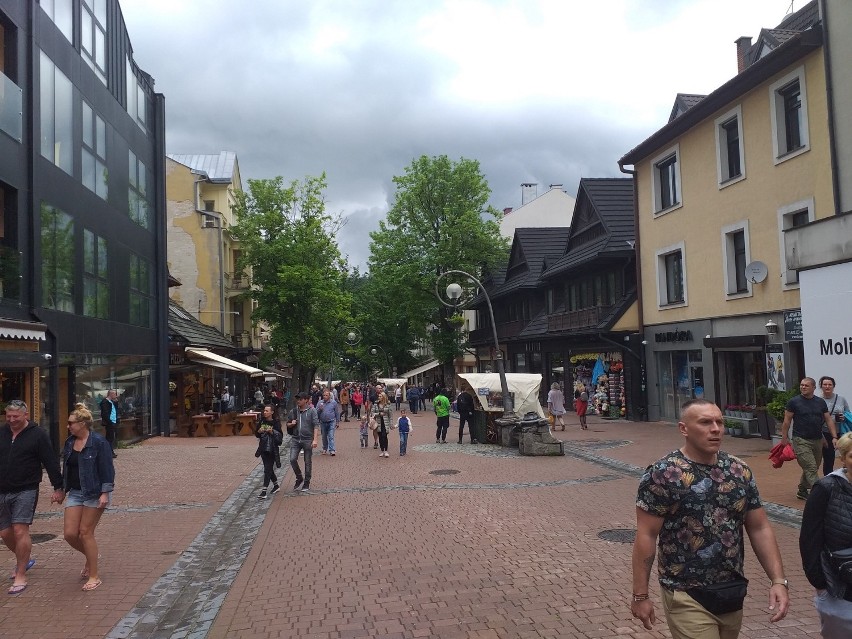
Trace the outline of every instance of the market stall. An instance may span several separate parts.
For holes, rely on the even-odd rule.
[[[624,369],[621,351],[582,353],[571,355],[570,362],[571,386],[565,388],[566,402],[569,406],[576,391],[589,393],[589,414],[597,414],[605,417],[614,418],[625,417],[627,410],[625,396],[625,384]]]

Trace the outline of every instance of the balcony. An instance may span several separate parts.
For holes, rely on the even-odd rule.
[[[523,320],[518,320],[514,321],[497,324],[497,334],[498,340],[511,339],[517,337],[523,329],[526,324]],[[490,327],[485,327],[470,331],[469,337],[469,341],[473,343],[493,342],[492,332]]]
[[[243,273],[227,273],[223,273],[224,287],[230,291],[240,291],[247,290],[250,286],[250,280],[247,274]]]
[[[4,73],[0,72],[0,129],[15,140],[20,143],[22,139],[22,89],[9,79]]]
[[[20,302],[21,276],[21,253],[15,248],[0,245],[0,298],[17,302]]]
[[[608,306],[599,306],[575,311],[571,311],[560,313],[555,313],[548,316],[548,332],[562,332],[574,330],[591,328],[599,325],[603,319],[612,311],[613,305]]]

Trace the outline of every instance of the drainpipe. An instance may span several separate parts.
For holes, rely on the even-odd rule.
[[[219,286],[220,322],[220,331],[224,336],[225,332],[224,320],[226,315],[225,310],[224,275],[223,252],[222,217],[220,212],[202,210],[200,206],[200,190],[199,185],[203,182],[209,182],[209,175],[204,171],[196,169],[191,169],[191,173],[199,176],[199,179],[194,181],[194,205],[196,212],[202,215],[209,215],[213,217],[217,220],[217,241],[219,272],[218,274]]]
[[[619,160],[618,164],[620,172],[631,176],[633,180],[634,237],[634,253],[636,280],[638,324],[638,330],[640,341],[644,341],[644,322],[643,295],[640,254],[639,209],[637,170],[626,169],[623,163]],[[645,348],[642,347],[639,354],[640,364],[640,392],[646,405],[641,408],[641,419],[645,422],[648,418]]]
[[[829,144],[832,184],[835,208],[835,215],[839,215],[843,209],[841,199],[840,178],[838,172],[837,152],[835,134],[835,116],[830,44],[828,23],[827,0],[819,0],[819,11],[821,19],[821,25],[823,40],[823,47],[824,69],[826,85],[827,109],[827,125],[829,137]]]

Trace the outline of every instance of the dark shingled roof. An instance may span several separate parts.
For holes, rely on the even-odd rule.
[[[233,345],[224,335],[215,328],[205,325],[172,300],[169,300],[169,309],[168,328],[170,341],[183,342],[185,346],[195,346],[233,350]]]
[[[561,274],[597,260],[608,257],[616,258],[632,256],[634,252],[635,234],[633,200],[633,178],[582,178],[578,190],[567,249],[563,256],[542,274],[546,278]],[[580,234],[591,232],[600,234],[590,241],[574,246],[573,239]],[[587,201],[593,213],[590,217],[581,215],[580,211],[585,209]]]
[[[491,296],[495,298],[523,289],[535,290],[548,258],[556,259],[564,253],[568,238],[569,227],[522,227],[515,230],[510,259],[505,272],[505,279],[502,286],[495,288]]]
[[[678,93],[675,100],[669,119],[669,123],[671,121],[697,104],[706,97],[706,95],[694,94]]]
[[[755,43],[746,51],[744,61],[747,67],[759,60],[759,55],[765,43],[773,50],[798,34],[812,27],[820,22],[818,0],[813,0],[797,11],[787,16],[774,28],[762,29]]]

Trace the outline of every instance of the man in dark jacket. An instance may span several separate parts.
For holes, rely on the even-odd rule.
[[[118,425],[117,398],[117,392],[113,389],[109,389],[106,396],[100,403],[101,418],[102,424],[105,429],[105,437],[110,444],[113,458],[117,457],[115,452],[116,446],[116,438]]]
[[[459,417],[459,432],[458,443],[462,444],[465,422],[467,422],[470,436],[470,444],[476,444],[477,442],[473,433],[472,426],[474,410],[474,399],[466,390],[462,390],[456,398],[456,406]]]
[[[47,470],[54,492],[50,502],[60,503],[64,500],[63,481],[58,458],[54,452],[47,432],[29,419],[27,404],[20,400],[11,400],[5,407],[6,424],[0,427],[0,536],[5,544],[16,557],[17,563],[9,594],[19,594],[27,588],[26,571],[35,563],[30,557],[32,546],[29,529],[34,517],[43,468]]]
[[[419,406],[421,395],[420,389],[416,386],[412,386],[407,392],[407,398],[409,402],[409,409],[412,414],[417,414]]]
[[[289,458],[296,480],[293,490],[309,491],[312,474],[312,451],[318,446],[319,426],[319,420],[316,409],[310,402],[310,395],[304,392],[297,394],[295,414],[288,415],[287,430],[291,433],[290,454]],[[303,475],[298,463],[300,452],[304,457],[305,471]]]

